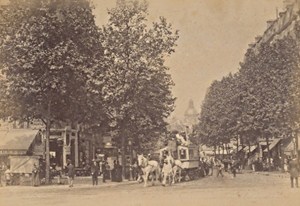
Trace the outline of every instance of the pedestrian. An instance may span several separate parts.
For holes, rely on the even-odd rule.
[[[98,180],[99,168],[97,164],[96,160],[93,159],[92,162],[93,160],[93,165],[92,163],[91,168],[92,182],[93,186],[96,185],[98,185]]]
[[[75,170],[74,166],[70,160],[66,161],[68,162],[67,169],[67,175],[68,179],[69,187],[73,187],[73,183],[75,174]]]
[[[210,169],[210,176],[213,176],[214,160],[212,156],[210,159],[210,165],[209,163]]]
[[[38,166],[34,163],[32,171],[32,185],[35,187],[39,186],[40,182],[40,174],[39,176],[40,171]]]
[[[61,180],[62,176],[62,168],[58,163],[55,167],[55,169],[57,173],[57,184],[62,184]]]
[[[122,182],[123,179],[122,174],[122,164],[121,166],[118,160],[117,162],[117,166],[116,181],[118,182]]]
[[[231,165],[231,169],[233,176],[234,179],[236,177],[237,169],[237,161],[235,160],[233,160]]]
[[[102,173],[103,177],[102,180],[104,184],[106,182],[107,174],[108,176],[109,167],[108,163],[106,159],[105,158],[102,164]]]
[[[11,172],[9,168],[8,166],[4,173],[5,177],[5,185],[8,186],[6,185],[11,185]]]
[[[294,185],[294,179],[297,189],[299,185],[298,184],[299,168],[299,163],[297,158],[295,156],[294,159],[292,159],[289,163],[289,170],[290,174],[291,186],[293,189]]]
[[[217,160],[217,165],[216,163],[217,169],[217,176],[218,178],[220,174],[222,177],[224,176],[222,172],[222,171],[224,167],[224,166],[220,160]]]

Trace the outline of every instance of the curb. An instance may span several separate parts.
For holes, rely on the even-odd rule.
[[[90,188],[88,189],[95,188],[116,187],[117,186],[130,185],[139,184],[135,181],[131,181],[115,182],[109,182],[103,183],[99,181],[99,184],[95,186],[92,185],[92,183],[88,184],[89,183],[84,184],[80,183],[78,184],[74,183],[74,187],[72,189],[81,188]],[[19,190],[26,189],[26,190],[31,189],[48,189],[52,188],[59,189],[70,189],[72,188],[69,188],[68,184],[60,184],[62,185],[56,184],[53,184],[49,185],[41,185],[37,187],[29,186],[22,186],[18,185],[10,186],[0,187],[0,191],[3,190],[15,190],[15,189]]]

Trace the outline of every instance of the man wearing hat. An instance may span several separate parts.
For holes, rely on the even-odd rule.
[[[95,159],[93,159],[92,162],[93,162],[91,166],[91,168],[92,182],[93,186],[96,185],[98,185],[98,180],[99,168]]]
[[[75,174],[75,168],[71,161],[71,160],[66,161],[68,162],[67,168],[67,172],[69,187],[73,187],[73,183]]]
[[[298,189],[299,184],[298,186],[298,182],[299,170],[300,170],[298,161],[296,157],[294,157],[289,163],[290,178],[291,182],[291,186],[293,189],[294,185],[294,179],[295,181],[296,186]]]

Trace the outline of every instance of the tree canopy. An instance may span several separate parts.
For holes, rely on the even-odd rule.
[[[298,131],[300,118],[299,114],[299,65],[300,61],[299,32],[297,29],[300,25],[296,25],[295,32],[295,36],[290,35],[270,43],[263,44],[257,51],[250,50],[246,53],[244,62],[240,64],[240,70],[235,74],[226,76],[220,81],[213,82],[207,93],[201,109],[200,122],[198,129],[198,134],[203,144],[214,145],[225,143],[233,139],[238,139],[245,144],[255,144],[259,138],[284,138],[293,136]]]
[[[101,37],[103,47],[105,52],[106,66],[106,70],[105,77],[108,81],[103,90],[107,98],[106,101],[110,109],[110,114],[114,121],[114,125],[118,132],[116,140],[121,144],[122,138],[134,138],[135,143],[145,149],[150,149],[152,144],[157,138],[166,128],[166,119],[173,110],[175,98],[172,96],[171,89],[173,82],[167,68],[164,63],[167,56],[174,52],[174,48],[178,37],[178,32],[173,30],[171,24],[168,24],[165,18],[161,17],[158,22],[154,22],[149,29],[147,25],[148,6],[147,2],[118,0],[116,6],[108,11],[109,17],[108,23],[102,28]]]

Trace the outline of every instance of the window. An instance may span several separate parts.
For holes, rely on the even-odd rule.
[[[184,149],[180,149],[180,159],[187,159],[187,157],[186,150]]]

